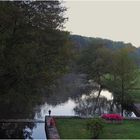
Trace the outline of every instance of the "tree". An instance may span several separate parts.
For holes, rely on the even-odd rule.
[[[61,6],[61,2],[52,0],[54,1],[1,1],[0,4],[0,88],[2,93],[9,91],[13,89],[19,90],[25,92],[26,89],[37,89],[35,88],[44,84],[48,84],[59,75],[66,71],[66,65],[69,59],[68,50],[66,45],[68,42],[68,37],[69,33],[62,31],[63,25],[68,18],[65,18],[63,13],[66,11],[66,7]]]
[[[111,51],[109,49],[105,48],[103,44],[95,44],[89,47],[85,50],[83,50],[83,52],[80,57],[78,63],[80,66],[80,71],[81,71],[87,74],[89,78],[94,80],[99,86],[99,91],[95,102],[94,111],[95,113],[97,106],[100,95],[101,92],[104,87],[105,89],[104,79],[106,78],[105,75],[109,73],[110,69],[109,68],[111,61]]]
[[[136,81],[137,72],[137,68],[135,63],[132,57],[131,52],[135,49],[132,47],[127,47],[113,51],[110,50],[106,48],[101,45],[97,44],[87,48],[88,49],[84,50],[81,56],[78,64],[80,64],[80,70],[81,68],[83,73],[84,72],[88,74],[89,78],[95,80],[93,81],[99,84],[99,91],[95,102],[94,111],[95,112],[97,107],[100,94],[103,88],[105,88],[113,92],[114,94],[114,98],[121,104],[122,108],[121,112],[123,113],[124,107],[126,107],[128,103],[132,103],[132,102],[131,98],[127,95],[129,89],[130,90],[134,85]]]
[[[123,116],[123,111],[125,106],[127,103],[127,101],[131,101],[128,94],[127,94],[129,89],[131,89],[134,85],[136,81],[137,71],[137,67],[135,63],[130,54],[130,49],[128,48],[123,48],[114,53],[113,60],[113,62],[110,68],[110,76],[108,78],[108,84],[107,84],[109,89],[115,93],[116,93],[118,97],[118,101],[120,102],[122,107],[121,108],[121,113]]]

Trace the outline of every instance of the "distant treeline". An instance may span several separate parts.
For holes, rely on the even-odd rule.
[[[140,47],[138,48],[137,48],[130,43],[125,43],[121,41],[114,41],[106,39],[99,38],[89,37],[77,35],[70,35],[70,39],[72,42],[74,46],[76,51],[79,52],[86,48],[87,47],[91,46],[92,45],[104,45],[104,47],[108,48],[114,51],[122,48],[129,48],[133,49],[133,53],[131,53],[132,57],[134,57],[135,60],[138,65],[140,65]]]

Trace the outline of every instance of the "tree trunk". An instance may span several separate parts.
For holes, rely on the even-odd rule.
[[[99,90],[98,95],[95,101],[95,105],[93,110],[94,114],[95,114],[95,113],[97,106],[100,95],[100,94],[102,90],[102,86],[100,86]]]
[[[124,82],[122,77],[122,89],[121,94],[122,92],[121,101],[121,114],[123,117],[123,110],[124,110],[123,106],[124,102],[123,104],[124,100]]]

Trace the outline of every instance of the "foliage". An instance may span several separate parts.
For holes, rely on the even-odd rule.
[[[67,48],[68,44],[68,37],[69,33],[62,31],[64,22],[65,23],[66,19],[63,14],[66,10],[66,7],[61,6],[61,2],[57,1],[1,1],[0,4],[0,92],[3,93],[7,92],[7,90],[15,90],[15,92],[27,92],[28,89],[33,89],[35,94],[35,89],[49,84],[56,78],[67,70],[67,66],[66,65],[69,60],[69,48]]]
[[[26,93],[22,94],[22,93],[15,92],[15,90],[13,90],[6,94],[2,94],[0,100],[0,110],[1,116],[0,114],[0,119],[33,119],[35,116],[36,112],[40,112],[40,110],[36,110],[35,112],[34,108],[38,105],[40,105],[44,103],[42,100],[42,98],[40,94],[40,93],[33,94],[32,92],[32,94],[30,93],[31,94]]]
[[[137,64],[140,66],[140,48],[137,48],[130,43],[126,43],[119,41],[114,41],[106,39],[98,38],[88,37],[77,35],[72,35],[71,34],[70,39],[73,43],[75,47],[77,52],[81,52],[84,49],[94,44],[95,45],[99,45],[104,44],[105,47],[113,51],[116,51],[122,48],[128,48],[128,47],[134,50],[131,54],[134,58]]]
[[[134,103],[140,103],[140,89],[138,90],[133,90],[129,91],[129,94],[132,99]]]
[[[128,93],[128,90],[132,88],[133,88],[137,81],[136,82],[137,74],[138,74],[137,71],[138,70],[136,65],[134,61],[131,57],[129,48],[124,48],[126,49],[121,49],[114,53],[113,58],[112,56],[113,62],[110,68],[110,76],[108,80],[108,84],[107,84],[109,89],[114,93],[116,100],[118,100],[122,106],[122,116],[123,114],[123,108],[127,106],[128,104],[132,103],[132,101]]]
[[[83,51],[79,58],[78,62],[79,68],[80,66],[79,71],[85,72],[84,73],[88,74],[89,78],[94,79],[94,81],[101,85],[102,86],[103,86],[102,79],[103,79],[105,74],[108,73],[109,70],[108,67],[110,64],[110,59],[111,51],[103,46],[103,44],[99,44],[101,45],[92,45],[84,50]]]
[[[89,130],[92,137],[92,138],[96,139],[100,137],[99,136],[103,130],[103,121],[99,118],[95,118],[93,119],[88,121],[87,124],[87,129]]]
[[[122,49],[120,50],[114,54],[114,63],[112,65],[112,73],[115,79],[114,82],[116,82],[115,85],[119,85],[116,87],[119,89],[121,89],[122,85],[123,82],[124,89],[127,89],[133,87],[133,85],[135,85],[137,74],[137,68],[134,62],[133,57],[132,59],[129,55],[129,50],[125,49]]]
[[[80,71],[85,73],[88,74],[89,79],[93,79],[95,83],[99,85],[98,94],[98,95],[95,102],[94,111],[93,110],[94,114],[96,110],[98,103],[97,105],[100,95],[100,94],[103,88],[105,88],[104,79],[106,74],[108,74],[110,70],[109,67],[111,65],[112,61],[110,61],[111,53],[111,51],[109,49],[105,48],[103,44],[92,44],[92,45],[84,50],[83,51],[79,58],[78,64],[79,66]]]

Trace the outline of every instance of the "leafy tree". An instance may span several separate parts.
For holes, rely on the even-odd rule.
[[[105,89],[104,79],[106,78],[105,75],[109,73],[110,69],[109,68],[111,61],[111,51],[103,46],[103,44],[95,44],[90,47],[89,47],[85,50],[83,52],[80,57],[78,62],[80,71],[84,72],[84,73],[88,74],[89,78],[94,80],[98,85],[99,83],[99,90],[98,95],[95,102],[94,111],[95,113],[97,106],[100,95],[101,92],[104,87]]]
[[[133,88],[136,82],[137,72],[137,67],[133,59],[131,58],[130,53],[130,49],[128,48],[123,48],[114,53],[113,58],[112,56],[113,62],[110,68],[110,74],[107,79],[108,79],[108,84],[107,84],[109,89],[115,93],[116,93],[116,95],[118,100],[121,104],[122,108],[121,112],[123,116],[123,112],[125,105],[126,107],[129,102],[129,105],[132,101],[129,97],[128,93],[127,95],[129,89]]]
[[[1,1],[0,4],[0,88],[2,93],[9,91],[13,89],[19,90],[24,92],[27,89],[33,89],[33,92],[35,92],[36,87],[41,86],[44,84],[48,84],[59,75],[65,72],[67,68],[66,65],[69,59],[69,48],[67,48],[68,41],[68,37],[69,33],[62,31],[63,25],[68,18],[65,18],[63,13],[66,11],[66,7],[61,6],[61,2],[57,1]]]

